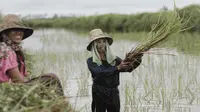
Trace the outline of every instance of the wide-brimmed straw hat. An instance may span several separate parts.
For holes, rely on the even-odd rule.
[[[113,39],[107,34],[105,33],[100,29],[94,29],[90,31],[89,36],[89,40],[90,40],[88,45],[87,46],[87,50],[90,51],[91,51],[91,46],[92,42],[98,39],[102,38],[106,38],[108,42],[109,46],[110,45],[113,43]]]
[[[33,34],[33,29],[24,24],[18,16],[14,14],[10,14],[6,15],[3,19],[3,21],[0,25],[0,36],[3,32],[14,29],[22,30],[24,33],[23,39],[21,40],[25,39]]]

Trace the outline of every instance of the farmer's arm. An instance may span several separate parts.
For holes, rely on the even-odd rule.
[[[13,68],[6,71],[8,72],[6,72],[9,77],[10,77],[12,82],[17,83],[23,83],[24,81],[21,77],[21,75],[19,71],[18,67]]]
[[[104,77],[108,76],[113,75],[118,72],[117,67],[115,66],[104,67],[101,65],[99,66],[95,63],[91,61],[93,60],[89,59],[87,61],[88,69],[97,77]]]
[[[10,78],[12,82],[17,82],[15,83],[19,82],[23,82],[23,78],[22,78],[18,68],[18,64],[15,52],[11,50],[7,52],[7,54],[8,56],[4,58],[3,57],[0,61],[2,65],[1,70],[3,71],[3,75],[7,75],[5,76]]]

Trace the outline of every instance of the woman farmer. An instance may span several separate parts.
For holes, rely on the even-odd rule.
[[[59,93],[63,95],[62,87],[58,78],[53,74],[52,73],[43,75],[39,77],[35,77],[35,78],[29,80],[25,80],[25,77],[27,77],[26,67],[25,62],[25,58],[24,54],[20,45],[22,41],[23,40],[29,37],[33,34],[33,29],[24,25],[18,16],[13,14],[8,14],[3,18],[3,22],[4,23],[0,24],[0,83],[6,82],[21,83],[32,84],[37,81],[41,82],[39,83],[43,83],[47,86],[54,84],[54,85],[58,86],[59,90]]]
[[[137,56],[137,61],[134,62],[132,67],[129,66],[130,62],[125,62],[118,57],[114,55],[113,54],[109,46],[113,43],[113,39],[102,31],[101,29],[92,29],[94,30],[90,31],[89,36],[90,41],[87,47],[87,50],[92,52],[92,57],[88,58],[87,61],[88,69],[90,70],[92,77],[93,81],[92,90],[92,112],[120,112],[120,102],[118,86],[119,86],[119,73],[122,72],[130,72],[134,69],[138,67],[140,65],[141,61],[142,54],[139,56]]]

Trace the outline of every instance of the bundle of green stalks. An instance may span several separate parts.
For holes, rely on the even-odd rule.
[[[71,107],[64,97],[56,93],[57,88],[54,86],[46,87],[48,86],[39,83],[35,84],[25,84],[7,83],[3,83],[1,84],[0,85],[0,112],[45,112],[61,112],[65,111],[68,112],[72,112]]]
[[[131,64],[132,66],[134,62],[137,61],[137,57],[140,56],[141,56],[142,53],[144,53],[150,49],[155,47],[169,40],[169,37],[173,35],[177,34],[188,29],[186,26],[188,22],[188,21],[183,22],[183,18],[181,18],[175,8],[175,11],[167,12],[161,12],[161,13],[158,20],[157,24],[152,26],[152,28],[148,35],[147,40],[142,42],[143,43],[138,44],[136,47],[126,54],[125,61],[132,62]]]

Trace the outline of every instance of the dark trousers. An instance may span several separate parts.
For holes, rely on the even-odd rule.
[[[119,92],[117,88],[114,90],[106,90],[95,86],[95,88],[93,85],[92,92],[92,112],[120,112],[120,103]]]

